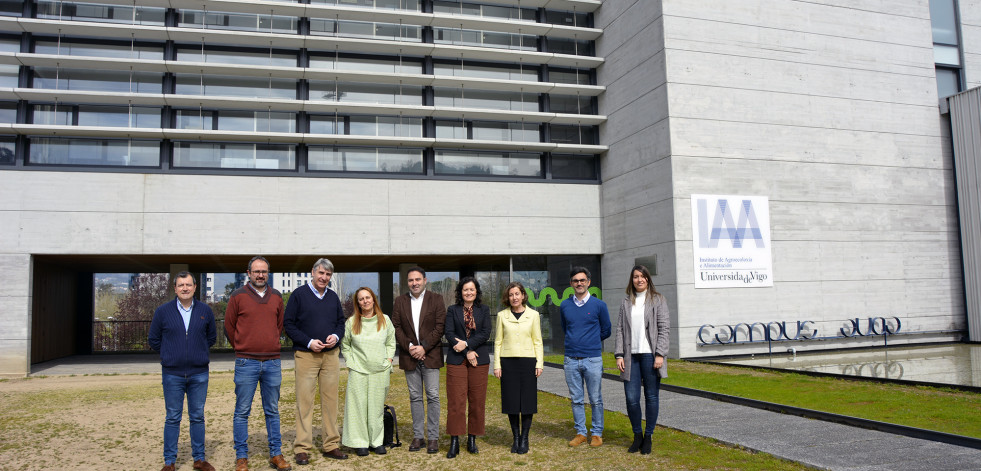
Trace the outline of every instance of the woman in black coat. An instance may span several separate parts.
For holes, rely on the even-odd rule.
[[[463,277],[456,287],[456,303],[446,310],[445,335],[450,348],[446,358],[447,369],[446,386],[448,405],[446,431],[452,437],[447,458],[454,458],[459,452],[459,436],[466,432],[468,436],[467,449],[470,453],[478,453],[475,437],[485,434],[485,405],[489,366],[491,320],[489,307],[481,303],[481,292],[479,284],[474,277]]]

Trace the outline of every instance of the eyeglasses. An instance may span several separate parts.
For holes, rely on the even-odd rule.
[[[266,275],[270,272],[266,270],[255,270],[250,272],[250,273],[256,275]]]
[[[588,279],[572,279],[572,284],[584,284],[588,282]]]

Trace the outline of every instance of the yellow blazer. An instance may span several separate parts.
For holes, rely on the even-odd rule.
[[[535,357],[537,369],[543,369],[543,342],[542,338],[539,312],[527,307],[520,318],[516,319],[509,309],[502,310],[497,314],[495,341],[494,369],[501,369],[501,357]]]

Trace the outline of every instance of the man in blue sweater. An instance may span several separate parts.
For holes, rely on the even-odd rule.
[[[300,287],[292,292],[285,309],[284,328],[293,343],[295,366],[295,381],[297,413],[294,452],[298,464],[307,464],[314,448],[312,427],[315,392],[319,384],[323,431],[321,444],[323,456],[335,459],[347,459],[347,455],[340,450],[340,435],[337,422],[339,386],[339,346],[345,330],[345,317],[338,295],[328,288],[334,269],[333,264],[326,257],[315,261],[308,285]]]
[[[601,385],[603,368],[602,357],[602,341],[611,336],[611,324],[608,309],[604,302],[591,296],[588,291],[591,280],[590,272],[584,267],[574,267],[570,274],[574,296],[563,301],[560,306],[561,322],[564,333],[564,344],[565,348],[564,369],[566,380],[570,393],[574,423],[577,435],[569,442],[569,446],[575,447],[587,442],[585,422],[584,393],[583,382],[588,393],[592,411],[592,422],[590,446],[597,447],[602,445],[602,434],[604,426],[604,409],[601,391]]]
[[[162,368],[162,383],[166,414],[164,433],[164,466],[161,471],[174,471],[178,448],[178,439],[185,395],[187,399],[193,462],[193,470],[214,471],[214,467],[206,461],[204,411],[209,378],[209,348],[215,344],[217,336],[215,320],[212,310],[206,303],[193,300],[196,288],[195,277],[183,270],[174,278],[176,299],[157,308],[152,320],[148,336],[149,347],[159,352]]]

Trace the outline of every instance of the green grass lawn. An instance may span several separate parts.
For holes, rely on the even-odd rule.
[[[955,434],[981,438],[981,394],[960,391],[953,389],[887,384],[859,380],[818,377],[790,372],[782,372],[669,359],[667,384],[844,415]],[[613,353],[604,353],[604,367],[608,373],[618,373]],[[546,361],[562,364],[562,355],[546,356]]]

